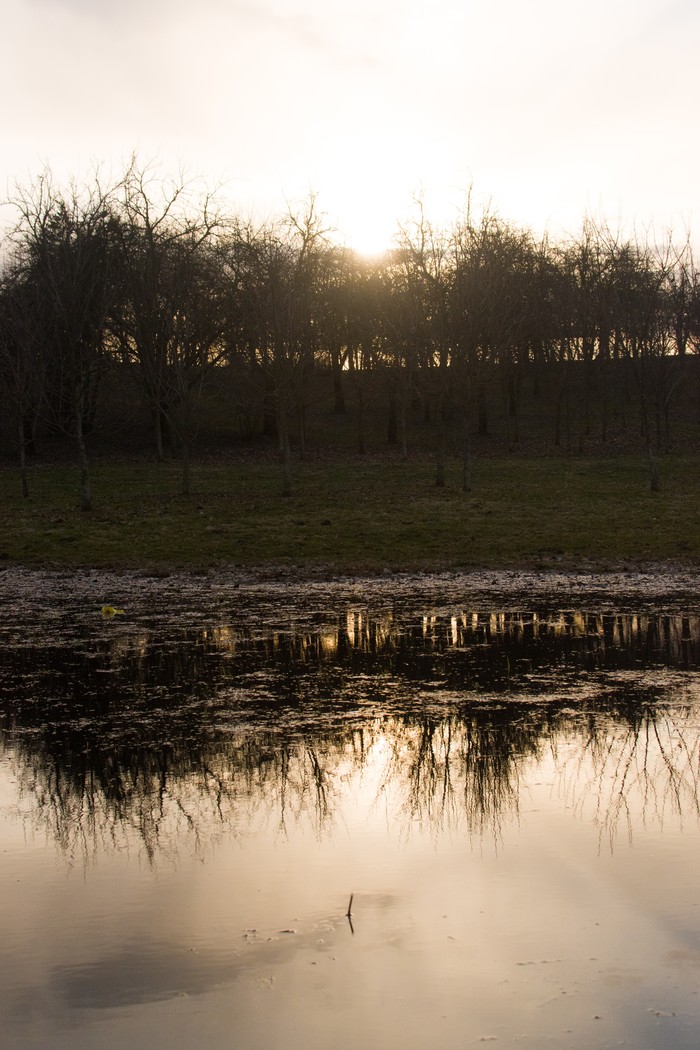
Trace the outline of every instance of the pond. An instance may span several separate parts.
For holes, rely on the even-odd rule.
[[[156,577],[7,571],[0,573],[0,854],[3,906],[0,1006],[3,1045],[16,1050],[146,1047],[335,1050],[478,1046],[696,1048],[700,1011],[700,609],[693,577],[496,575],[400,577],[327,581],[226,575]]]

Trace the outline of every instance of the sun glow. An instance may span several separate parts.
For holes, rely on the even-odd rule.
[[[360,255],[371,257],[381,255],[391,248],[395,240],[397,231],[397,221],[393,216],[389,202],[365,197],[352,198],[338,208],[337,235],[341,241]]]
[[[450,193],[446,188],[434,187],[424,191],[420,185],[412,189],[397,182],[395,189],[381,183],[370,187],[359,185],[332,208],[326,209],[333,222],[337,239],[361,255],[370,257],[381,255],[398,244],[404,230],[410,231],[418,217],[421,204],[426,218],[435,229],[448,230],[458,219],[467,195]]]
[[[419,199],[425,208],[425,215],[434,226],[441,228],[451,226],[464,206],[470,178],[445,180],[446,160],[437,142],[424,155],[415,152],[408,129],[397,128],[388,133],[374,128],[344,139],[327,141],[325,149],[325,162],[319,165],[316,174],[320,205],[335,233],[337,240],[365,256],[378,256],[395,247],[402,231],[417,217]]]
[[[315,174],[320,192],[319,203],[326,214],[338,240],[363,255],[378,255],[393,247],[400,221],[410,203],[411,193],[407,173],[414,169],[407,162],[405,145],[397,141],[395,136],[376,126],[350,129],[341,137],[336,134],[326,140]]]

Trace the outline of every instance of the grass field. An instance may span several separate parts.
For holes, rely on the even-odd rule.
[[[378,572],[386,570],[460,570],[514,567],[634,567],[655,562],[700,563],[700,458],[674,456],[661,459],[662,492],[651,494],[643,458],[577,459],[560,458],[479,460],[476,465],[472,492],[462,493],[458,463],[452,465],[446,489],[434,487],[432,464],[354,459],[332,464],[295,464],[293,497],[282,499],[280,466],[270,461],[194,466],[192,496],[179,496],[180,466],[142,462],[96,463],[93,469],[94,511],[79,512],[77,471],[69,466],[35,467],[30,474],[31,498],[23,499],[16,470],[0,471],[0,557],[5,564],[157,569],[201,569],[218,565],[292,567],[340,572]]]

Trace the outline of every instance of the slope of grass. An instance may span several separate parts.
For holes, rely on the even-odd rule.
[[[591,563],[599,567],[673,560],[692,565],[700,561],[700,460],[675,456],[662,460],[663,491],[650,493],[643,459],[492,459],[477,463],[472,493],[462,493],[456,463],[446,489],[435,489],[431,464],[357,460],[326,464],[296,464],[294,496],[282,499],[280,467],[270,461],[194,467],[192,496],[179,496],[179,466],[139,462],[95,464],[93,479],[94,511],[82,514],[77,508],[77,471],[66,466],[34,468],[30,476],[31,498],[23,500],[15,471],[0,471],[0,558],[7,564],[133,568],[204,568],[217,565],[325,568],[332,571],[361,571],[492,568],[512,566],[550,567]]]

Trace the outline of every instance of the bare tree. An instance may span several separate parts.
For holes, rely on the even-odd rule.
[[[92,507],[90,472],[85,434],[92,417],[106,354],[107,320],[116,296],[116,269],[114,251],[113,189],[104,189],[97,175],[90,186],[79,188],[73,183],[65,193],[55,189],[50,172],[44,172],[29,188],[18,187],[11,202],[19,213],[19,219],[12,235],[19,272],[40,290],[46,320],[45,337],[51,340],[48,360],[54,420],[70,431],[74,440],[80,469],[80,507],[88,512]]]
[[[318,353],[320,275],[329,257],[328,233],[312,194],[300,214],[290,211],[284,222],[247,230],[247,238],[242,246],[245,263],[245,274],[240,281],[253,342],[256,363],[267,377],[274,396],[280,456],[283,467],[283,496],[292,494],[291,455],[291,421],[295,411],[299,413],[300,433],[304,441],[304,414],[307,382]]]
[[[34,450],[36,424],[42,401],[46,361],[45,346],[46,325],[44,316],[44,298],[36,284],[31,278],[22,274],[21,267],[9,263],[0,278],[0,373],[7,396],[6,404],[15,416],[21,482],[23,495],[29,497],[27,460],[28,452]]]
[[[194,405],[207,373],[223,357],[224,293],[222,271],[215,248],[217,233],[223,226],[212,195],[207,191],[197,194],[197,185],[180,179],[155,187],[152,172],[138,167],[134,159],[122,181],[119,208],[119,260],[121,284],[119,305],[111,316],[111,328],[123,359],[137,364],[152,417],[155,448],[158,459],[163,460],[165,433],[179,444],[183,465],[183,494],[190,494],[190,449],[194,425]]]
[[[452,349],[450,335],[449,302],[454,260],[452,236],[450,232],[436,228],[426,216],[422,200],[417,199],[417,217],[401,229],[397,257],[403,270],[404,288],[419,310],[418,327],[422,342],[420,360],[436,415],[436,437],[435,452],[436,462],[435,485],[444,488],[446,481],[447,425],[451,415],[450,366]]]
[[[633,370],[637,391],[641,428],[649,470],[650,491],[659,491],[661,487],[657,456],[658,436],[652,423],[652,406],[658,390],[660,375],[666,357],[670,352],[669,332],[665,322],[664,290],[670,257],[668,245],[654,252],[648,244],[638,241],[624,241],[609,234],[609,247],[614,269],[615,317],[618,343],[623,347]]]

